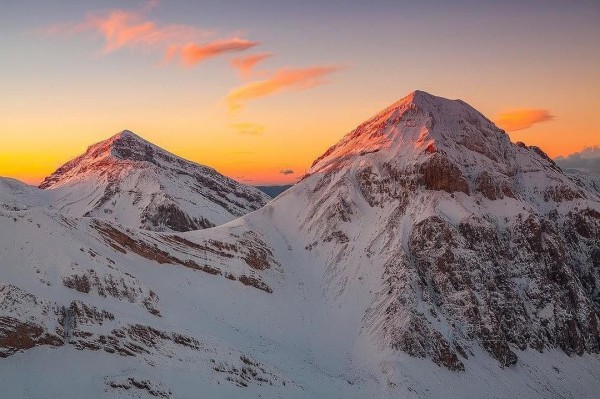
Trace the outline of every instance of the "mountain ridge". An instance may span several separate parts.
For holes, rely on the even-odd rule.
[[[380,118],[371,118],[333,146],[306,177],[260,209],[210,229],[167,233],[141,230],[101,219],[66,216],[53,209],[0,210],[0,232],[10,231],[11,239],[0,242],[5,261],[0,292],[0,337],[26,336],[19,347],[4,343],[0,356],[7,355],[4,372],[11,375],[36,358],[53,359],[63,356],[82,367],[93,358],[103,359],[97,369],[83,371],[78,381],[89,381],[90,396],[118,395],[135,386],[152,386],[166,397],[188,396],[199,391],[213,396],[409,398],[466,397],[594,398],[600,382],[600,200],[595,193],[571,180],[540,149],[510,142],[502,131],[461,103],[451,102],[454,113],[410,105],[410,100]],[[351,146],[365,138],[375,152],[362,153]],[[62,398],[68,391],[67,383],[49,385]],[[22,392],[12,378],[7,392]],[[63,373],[52,377],[63,383],[71,377]],[[438,140],[430,149],[430,129]]]

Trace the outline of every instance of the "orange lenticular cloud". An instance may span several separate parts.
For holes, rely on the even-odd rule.
[[[507,131],[516,131],[526,129],[532,127],[534,124],[551,120],[554,118],[549,112],[548,110],[542,109],[518,109],[499,114],[496,119],[496,124]]]
[[[172,46],[167,50],[166,57],[168,59],[172,58],[175,54],[179,53],[181,63],[187,66],[191,66],[199,63],[209,58],[215,57],[226,53],[244,51],[259,44],[256,42],[236,37],[228,39],[220,40],[200,45],[193,43],[189,43],[179,48]]]
[[[267,58],[273,55],[270,53],[261,53],[239,58],[235,58],[231,61],[231,65],[238,70],[239,74],[242,79],[246,79],[252,76],[252,73],[256,65]]]
[[[339,67],[325,66],[300,69],[282,69],[277,71],[269,78],[264,80],[251,82],[230,91],[226,98],[226,101],[231,111],[241,108],[244,102],[249,100],[266,96],[278,92],[286,90],[301,90],[310,88],[327,83],[324,77],[342,68]]]

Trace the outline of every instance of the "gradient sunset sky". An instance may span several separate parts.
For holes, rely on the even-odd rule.
[[[35,183],[91,145],[127,128],[179,156],[213,167],[227,175],[248,184],[294,183],[320,154],[364,120],[417,88],[447,98],[462,98],[506,129],[513,140],[538,145],[551,156],[566,155],[600,143],[600,1],[398,1],[277,1],[273,0],[217,1],[168,0],[154,1],[63,1],[1,0],[0,25],[0,175]]]

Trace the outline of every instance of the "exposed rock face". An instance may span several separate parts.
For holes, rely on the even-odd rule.
[[[124,131],[109,139],[92,146],[82,155],[62,166],[44,180],[39,187],[51,191],[48,195],[51,206],[63,212],[79,216],[98,217],[116,221],[129,226],[158,231],[187,231],[207,228],[226,222],[263,206],[270,198],[256,188],[243,185],[218,173],[213,169],[180,158],[148,142],[128,131]]]
[[[469,187],[466,180],[457,166],[452,163],[445,157],[435,155],[425,163],[421,165],[420,172],[420,179],[428,190],[442,190],[450,193],[455,192],[462,192],[468,195],[469,193]]]
[[[29,349],[41,345],[61,346],[64,342],[62,337],[47,332],[44,326],[30,322],[24,322],[18,319],[10,317],[0,317],[0,357],[6,357],[17,351]]]

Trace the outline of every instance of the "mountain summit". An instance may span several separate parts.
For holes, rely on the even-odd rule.
[[[218,173],[214,169],[188,161],[154,145],[128,130],[124,130],[108,139],[89,147],[85,153],[60,167],[40,184],[41,189],[52,191],[52,207],[62,212],[78,216],[91,216],[114,220],[126,225],[161,231],[184,231],[205,228],[226,222],[263,206],[269,198],[257,189],[243,185]]]
[[[390,159],[395,158],[402,161],[406,165],[419,161],[422,155],[441,153],[454,161],[463,163],[475,153],[483,155],[495,162],[507,161],[505,155],[510,143],[509,137],[489,120],[475,109],[461,100],[450,100],[432,95],[422,91],[414,91],[357,127],[329,149],[312,164],[309,174],[341,167],[357,156],[379,152],[378,158]]]

